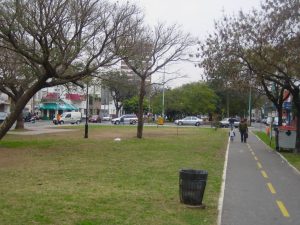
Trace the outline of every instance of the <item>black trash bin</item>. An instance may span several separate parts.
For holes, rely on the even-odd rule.
[[[185,169],[181,169],[179,172],[179,186],[180,202],[189,205],[197,206],[201,206],[205,189],[207,177],[208,177],[208,172],[204,170]]]

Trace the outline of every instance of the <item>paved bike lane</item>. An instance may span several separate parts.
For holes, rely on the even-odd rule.
[[[254,135],[250,134],[247,143],[240,143],[239,132],[234,141],[229,144],[229,148],[224,195],[221,220],[221,225],[281,225],[285,224],[300,225],[300,193],[300,174],[295,170],[283,159],[276,152],[272,151]]]

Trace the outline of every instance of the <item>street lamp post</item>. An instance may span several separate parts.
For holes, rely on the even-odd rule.
[[[251,94],[252,96],[252,91],[251,86],[250,84],[249,97],[249,107],[248,105],[249,109],[247,110],[249,110],[248,114],[249,112],[249,123],[251,127],[252,114],[251,111],[252,111],[251,107],[252,101],[251,96],[252,98]]]
[[[251,108],[252,104],[252,81],[251,83],[252,79],[252,73],[251,70],[249,75],[250,75],[249,91],[249,95],[248,108],[249,124],[251,127],[252,113],[252,106]]]
[[[86,89],[86,114],[85,129],[85,133],[84,138],[88,138],[88,105],[89,107],[88,103],[89,105],[88,89],[88,84],[87,82]]]

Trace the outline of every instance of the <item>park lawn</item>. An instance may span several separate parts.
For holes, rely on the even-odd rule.
[[[7,135],[0,143],[0,224],[20,225],[27,224],[88,225],[113,224],[132,225],[139,224],[168,225],[217,224],[217,209],[227,141],[228,137],[224,131],[192,127],[190,128],[144,127],[144,139],[135,139],[136,127],[118,126],[111,127],[97,126],[90,126],[88,139],[83,138],[84,131],[83,127],[77,126],[75,131],[60,133],[30,136],[14,135]],[[208,171],[208,178],[203,201],[206,209],[191,209],[179,202],[179,172],[181,168],[203,169]],[[114,141],[115,138],[121,138],[121,141]]]
[[[300,170],[300,154],[287,151],[280,151],[280,154],[284,156],[289,162],[289,163],[299,170]],[[270,138],[268,136],[265,132],[255,132],[255,133],[258,137],[275,151],[275,138],[273,137],[271,142],[270,142]],[[271,146],[270,144],[271,143]]]

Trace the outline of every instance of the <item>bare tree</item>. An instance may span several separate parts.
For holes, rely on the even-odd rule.
[[[75,0],[71,1],[67,0],[2,0],[0,7],[0,57],[2,61],[6,58],[5,54],[13,53],[25,64],[28,77],[26,77],[27,83],[26,88],[22,88],[24,75],[23,70],[17,72],[15,78],[15,86],[0,85],[0,91],[17,100],[9,116],[0,127],[0,139],[5,135],[22,111],[27,102],[32,98],[35,93],[43,88],[64,84],[70,82],[76,84],[78,80],[97,72],[99,68],[109,66],[113,64],[118,60],[116,55],[114,49],[118,42],[117,40],[127,36],[132,28],[128,24],[132,25],[132,17],[139,17],[139,10],[133,5],[128,4],[123,5],[119,4],[113,4],[100,0]],[[1,71],[0,75],[1,79],[5,79],[5,75]]]
[[[132,31],[131,35],[126,38],[123,42],[120,49],[118,49],[118,53],[130,69],[140,78],[139,97],[138,123],[137,132],[137,138],[142,138],[143,132],[143,103],[146,92],[147,79],[151,78],[151,75],[161,70],[166,65],[182,60],[186,50],[195,43],[189,34],[185,34],[177,25],[169,26],[163,24],[159,24],[153,28],[137,26]]]

